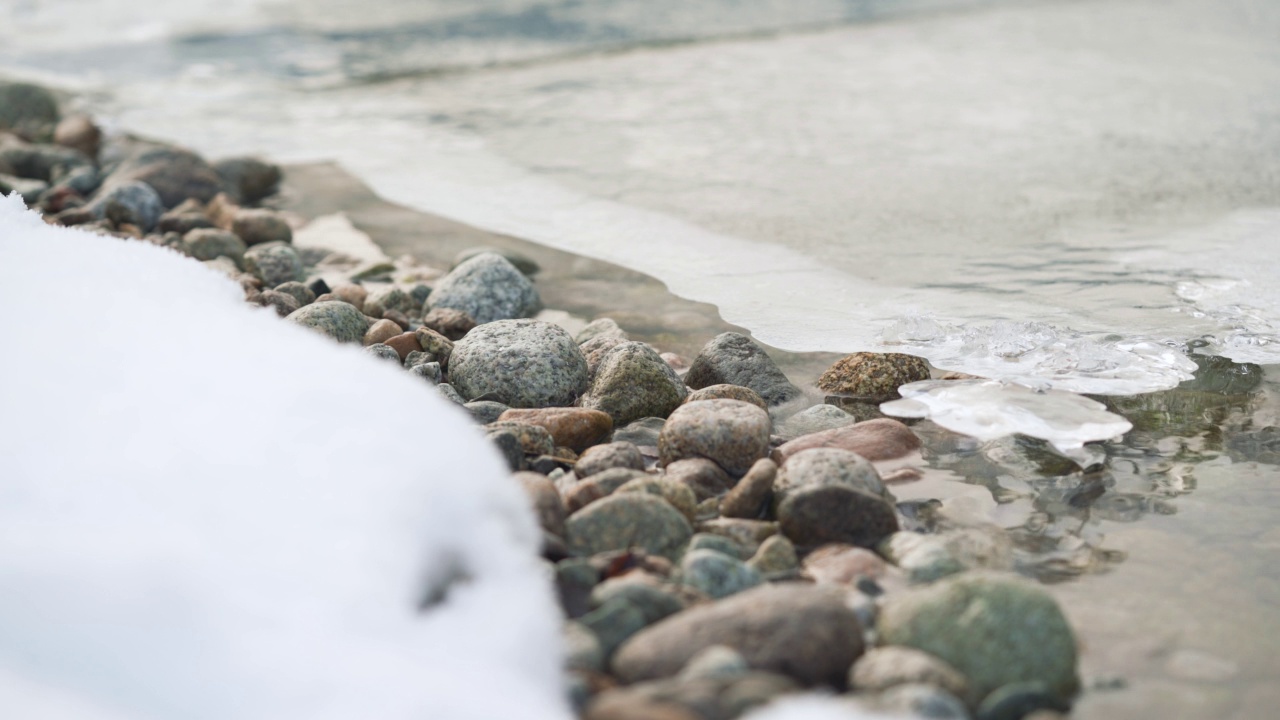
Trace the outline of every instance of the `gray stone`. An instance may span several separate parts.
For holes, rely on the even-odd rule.
[[[743,477],[721,501],[720,512],[723,517],[751,519],[760,518],[771,501],[777,473],[777,465],[770,459],[764,458],[757,461]]]
[[[779,434],[789,439],[809,434],[851,425],[856,422],[856,418],[843,410],[832,405],[823,404],[814,406],[795,414],[783,422],[779,430]]]
[[[624,600],[616,600],[607,602],[583,615],[578,621],[593,632],[598,639],[603,656],[607,659],[612,656],[617,647],[646,626],[645,618],[640,610]]]
[[[467,249],[460,252],[455,257],[451,267],[456,268],[472,258],[484,254],[496,254],[501,256],[522,273],[528,276],[536,275],[540,270],[538,264],[533,260],[517,252],[500,250],[496,248],[480,246]]]
[[[143,143],[137,143],[125,152],[125,157],[114,165],[108,176],[104,179],[102,192],[106,192],[117,186],[133,181],[141,181],[151,186],[160,197],[165,207],[172,208],[191,197],[204,204],[222,191],[222,180],[216,171],[195,153],[175,147]]]
[[[494,321],[529,317],[537,313],[541,306],[539,295],[529,280],[505,258],[493,253],[482,253],[465,261],[452,270],[434,289],[428,299],[429,308],[450,308],[465,312],[481,326]]]
[[[582,401],[583,407],[599,410],[609,414],[613,419],[615,426],[621,426],[644,417],[666,417],[681,403],[687,392],[684,383],[664,360],[647,344],[636,342],[624,342],[610,350],[601,360],[592,377],[590,386]]]
[[[575,555],[591,555],[601,552],[639,547],[649,553],[674,558],[689,540],[692,530],[688,522],[677,510],[664,500],[646,493],[628,493],[613,495],[593,503],[567,520],[567,538],[570,549]]]
[[[237,202],[253,204],[275,192],[282,178],[282,173],[279,166],[251,157],[236,157],[218,161],[212,166],[221,178],[224,186]]]
[[[92,162],[80,152],[71,149],[53,145],[29,145],[21,143],[12,143],[0,146],[0,172],[18,177],[39,180],[55,185],[70,179],[72,174],[83,168],[92,168]]]
[[[749,672],[750,668],[745,658],[731,647],[720,645],[713,645],[697,653],[684,667],[680,672],[678,677],[686,680],[704,678],[737,678]]]
[[[879,633],[884,643],[913,647],[938,657],[967,677],[973,697],[984,697],[1001,686],[1022,682],[1041,682],[1052,696],[1066,701],[1080,688],[1076,672],[1076,639],[1055,600],[1039,586],[1007,574],[977,571],[946,578],[928,586],[886,598],[878,622]]]
[[[404,358],[402,364],[407,369],[418,365],[437,362],[436,358],[433,354],[423,351],[410,351]]]
[[[687,458],[666,464],[663,475],[668,479],[688,486],[695,494],[698,500],[701,501],[722,495],[733,485],[733,480],[716,462],[703,458]]]
[[[440,383],[437,388],[444,397],[451,402],[458,405],[465,405],[466,401],[453,387],[450,383]]]
[[[893,500],[871,464],[853,452],[825,448],[804,451],[790,458],[782,468],[775,484],[775,512],[783,533],[799,547],[814,547],[830,543],[843,543],[871,548],[899,528]]]
[[[413,300],[412,296],[399,287],[392,286],[371,292],[366,298],[364,309],[365,314],[375,317],[380,317],[387,311],[396,311],[408,316],[416,315],[420,305]]]
[[[800,452],[789,458],[782,467],[775,482],[775,491],[782,496],[794,489],[812,486],[841,485],[858,489],[881,498],[890,503],[897,501],[883,483],[874,466],[860,455],[849,451],[833,448],[817,448]]]
[[[351,304],[340,301],[325,301],[314,303],[301,308],[289,315],[287,319],[320,332],[340,342],[354,343],[359,344],[368,326],[364,315]]]
[[[305,280],[306,275],[301,260],[293,247],[284,243],[266,243],[252,246],[244,254],[244,263],[246,270],[263,281],[266,286],[273,287],[286,282]]]
[[[280,284],[274,288],[276,291],[288,294],[292,296],[299,302],[299,306],[305,306],[315,301],[316,295],[314,291],[302,282],[292,281]]]
[[[1022,720],[1042,711],[1054,713],[1065,713],[1070,710],[1070,705],[1062,699],[1049,692],[1042,682],[1021,682],[1004,686],[988,694],[982,701],[975,714],[975,720]]]
[[[591,592],[590,601],[593,607],[598,607],[610,602],[625,602],[638,610],[647,625],[657,622],[684,609],[685,603],[672,592],[647,580],[634,580],[629,574],[620,577],[606,580],[595,586]]]
[[[698,550],[711,550],[739,560],[743,560],[751,556],[742,544],[731,538],[713,533],[699,532],[692,537],[688,546],[687,552]]]
[[[424,379],[434,385],[438,385],[442,379],[442,371],[439,363],[433,362],[421,363],[408,368],[409,373],[416,376]]]
[[[755,569],[763,575],[789,572],[799,568],[799,563],[795,547],[785,536],[775,535],[764,540],[754,555],[747,561],[749,566]]]
[[[846,356],[832,365],[817,381],[818,388],[826,392],[849,396],[873,402],[881,402],[899,398],[898,388],[907,383],[930,379],[930,372],[927,364],[922,358],[898,353],[883,353],[861,352]]]
[[[597,337],[614,337],[625,341],[629,339],[626,334],[615,321],[609,318],[599,318],[586,325],[575,337],[575,341],[581,345]]]
[[[502,430],[514,433],[519,441],[526,455],[550,455],[554,453],[555,445],[551,434],[543,427],[524,423],[497,421],[486,426],[486,431],[490,432]]]
[[[247,247],[239,237],[232,233],[223,230],[210,228],[192,229],[184,235],[183,241],[189,255],[200,260],[211,260],[221,256],[232,258],[238,263],[242,263]],[[300,306],[307,304],[295,296],[299,301]]]
[[[620,467],[643,471],[645,467],[644,459],[635,445],[629,442],[615,442],[597,445],[588,449],[581,455],[574,468],[575,474],[582,479],[607,469]]]
[[[622,441],[629,442],[638,447],[656,447],[662,430],[666,423],[666,419],[653,417],[639,419],[623,427],[615,429],[614,436],[614,441]]]
[[[292,296],[272,290],[265,290],[260,292],[253,298],[253,302],[264,307],[273,307],[279,317],[286,317],[293,312],[299,309],[299,304]]]
[[[681,561],[680,570],[682,582],[714,599],[724,598],[761,584],[763,580],[759,572],[735,558],[712,549],[695,549],[686,552]]]
[[[482,399],[498,400],[511,407],[528,408],[571,405],[585,392],[587,385],[586,361],[568,333],[556,325],[533,320],[502,320],[478,326],[455,344],[449,362],[450,381],[461,394],[471,400]]]
[[[897,685],[912,684],[925,684],[939,687],[964,700],[977,700],[969,698],[968,682],[961,673],[941,659],[914,648],[898,646],[885,646],[869,650],[851,668],[849,679],[850,689],[859,692],[881,692]]]
[[[726,384],[722,383],[694,390],[686,397],[685,402],[695,402],[700,400],[721,399],[728,399],[739,400],[753,404],[767,411],[769,406],[767,402],[754,390],[740,385]]]
[[[399,366],[399,356],[394,349],[384,344],[378,343],[366,346],[363,349],[366,353],[376,358],[393,362]]]
[[[87,208],[99,219],[105,218],[118,225],[126,223],[137,226],[145,232],[149,232],[154,229],[165,209],[163,203],[153,188],[143,182],[128,182],[115,185],[109,190],[100,194]]]
[[[674,507],[692,524],[696,519],[696,512],[697,500],[692,490],[680,483],[672,482],[660,477],[642,476],[634,478],[618,488],[615,492],[643,492],[659,496],[664,499]]]
[[[675,676],[698,652],[715,645],[726,645],[741,654],[751,668],[784,673],[806,685],[824,684],[839,688],[844,686],[849,667],[863,650],[863,630],[854,613],[845,606],[841,594],[808,585],[767,585],[747,590],[715,603],[693,607],[640,631],[619,649],[612,661],[613,672],[626,683]]]
[[[21,136],[31,140],[42,141],[47,140],[51,136],[60,117],[56,100],[52,93],[42,87],[28,83],[10,82],[0,82],[0,130],[10,130]]]
[[[566,621],[562,627],[562,638],[564,646],[565,658],[564,665],[566,669],[591,672],[603,672],[605,659],[599,640],[591,629],[581,623],[573,621]]]
[[[707,400],[682,405],[671,414],[663,428],[658,443],[661,461],[664,465],[689,457],[703,457],[714,461],[733,476],[741,476],[758,460],[768,454],[771,423],[768,413],[751,404],[734,400]]]
[[[728,332],[717,336],[707,343],[693,362],[684,380],[691,388],[698,389],[722,383],[745,386],[753,390],[772,406],[794,399],[801,395],[800,390],[792,384],[758,344],[743,334]]]
[[[504,429],[487,432],[487,437],[506,461],[510,471],[519,471],[523,465],[525,453],[517,433]]]
[[[231,231],[242,238],[247,245],[252,246],[264,243],[279,242],[292,243],[292,229],[280,214],[267,209],[239,209],[233,215]]]
[[[505,411],[509,409],[508,405],[493,401],[473,401],[464,403],[464,408],[468,410],[476,421],[486,425],[496,421]]]

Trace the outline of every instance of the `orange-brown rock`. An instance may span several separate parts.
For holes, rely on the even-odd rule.
[[[388,340],[398,335],[402,332],[398,325],[392,321],[383,319],[385,320],[379,320],[371,326],[362,339],[362,345],[367,346],[380,343],[384,343]]]
[[[876,579],[885,573],[885,562],[871,550],[847,544],[829,544],[816,549],[804,559],[803,566],[806,573],[817,583],[845,585],[854,583],[861,577]]]
[[[541,426],[549,432],[557,445],[567,447],[577,452],[581,452],[587,448],[605,441],[609,438],[613,430],[613,422],[608,414],[600,411],[583,408],[539,408],[537,409],[509,409],[499,417],[499,421],[510,421]]]
[[[420,352],[422,349],[414,332],[403,332],[385,340],[383,342],[394,349],[399,355],[402,362],[412,352]]]
[[[873,462],[903,457],[919,449],[922,443],[909,427],[898,421],[886,418],[871,420],[844,427],[814,433],[800,437],[783,444],[774,450],[772,457],[779,465],[784,464],[788,458],[803,450],[815,448],[837,448],[852,451]]]

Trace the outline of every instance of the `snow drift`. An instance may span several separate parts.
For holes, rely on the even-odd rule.
[[[0,704],[8,717],[81,718],[267,719],[568,717],[560,691],[558,614],[535,555],[539,539],[532,517],[494,452],[461,413],[414,376],[242,303],[237,284],[191,260],[148,244],[46,226],[15,197],[0,198],[0,551]]]

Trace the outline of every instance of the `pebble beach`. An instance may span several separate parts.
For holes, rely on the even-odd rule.
[[[1114,458],[1061,453],[1023,436],[984,456],[967,439],[926,420],[887,417],[880,405],[902,399],[901,386],[928,381],[980,382],[903,353],[781,353],[718,319],[713,308],[674,299],[654,281],[589,260],[522,247],[514,240],[444,223],[424,229],[429,260],[396,243],[391,225],[420,222],[383,207],[384,227],[351,225],[359,211],[324,192],[340,175],[249,156],[209,160],[186,149],[121,133],[106,135],[89,115],[62,114],[59,97],[36,85],[0,83],[0,193],[16,192],[48,222],[169,248],[237,281],[246,302],[369,354],[372,363],[395,364],[457,405],[505,461],[543,533],[539,554],[563,612],[564,690],[578,716],[592,720],[732,720],[791,695],[816,691],[839,699],[852,713],[986,720],[1066,718],[1083,694],[1113,691],[1124,678],[1088,676],[1080,669],[1081,635],[1049,586],[1056,582],[1106,570],[1123,559],[1072,526],[1074,514],[1105,495],[1113,513],[1126,511],[1103,480]],[[1235,409],[1263,384],[1259,366],[1197,357],[1198,378],[1178,390],[1106,401],[1108,407],[1157,439],[1198,420],[1204,408]],[[1017,475],[1028,509],[1023,525],[993,524],[920,487],[940,468],[981,486],[985,477]],[[1184,489],[1160,488],[1127,494],[1134,515],[1160,514]],[[1134,465],[1183,462],[1187,451],[1154,442]],[[1248,454],[1262,459],[1275,440],[1260,436]],[[1256,428],[1233,427],[1233,438]]]

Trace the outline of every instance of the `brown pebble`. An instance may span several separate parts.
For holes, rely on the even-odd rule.
[[[382,343],[396,336],[401,334],[401,329],[392,321],[383,319],[374,323],[365,334],[361,342],[365,346]],[[318,303],[323,298],[332,296],[326,293],[316,300]]]
[[[402,362],[412,352],[420,352],[422,349],[418,342],[415,334],[411,332],[404,332],[382,341],[387,345],[396,350],[399,355]]]
[[[292,230],[284,218],[274,211],[263,209],[239,209],[232,215],[231,230],[249,246],[269,242],[280,241],[288,243],[292,241]]]
[[[102,136],[101,131],[87,115],[73,115],[62,119],[57,125],[54,134],[54,142],[59,145],[77,150],[90,158],[97,158]]]
[[[288,294],[272,290],[266,290],[257,294],[255,300],[256,304],[266,307],[273,307],[280,317],[286,317],[293,312],[299,309],[300,305],[296,298]]]
[[[817,583],[824,584],[850,585],[856,583],[861,576],[874,579],[883,576],[886,563],[875,553],[867,549],[846,544],[829,544],[820,547],[806,556],[803,562],[804,571]]]
[[[565,533],[564,521],[566,513],[562,500],[554,485],[546,476],[531,472],[519,472],[512,475],[521,485],[531,502],[539,523],[543,529],[558,536],[563,537]]]
[[[577,452],[581,452],[608,439],[613,430],[613,422],[609,415],[600,411],[583,408],[541,408],[539,409],[511,409],[504,411],[498,420],[518,422],[541,426],[551,433],[556,445],[569,448]]]
[[[457,341],[463,337],[476,326],[476,322],[467,312],[449,308],[433,308],[423,317],[423,325],[452,341]]]
[[[767,457],[757,461],[738,483],[721,501],[720,510],[722,516],[732,518],[755,519],[761,516],[772,497],[773,486],[777,473],[777,464]]]
[[[683,484],[691,489],[699,502],[721,495],[732,486],[733,480],[716,462],[703,458],[688,458],[669,463],[664,469],[664,476],[669,480]]]
[[[422,326],[415,331],[419,344],[425,352],[429,352],[436,356],[443,369],[448,370],[448,362],[453,349],[453,341],[432,328]]]
[[[382,318],[392,321],[404,331],[410,330],[410,320],[407,316],[400,312],[395,310],[384,310],[382,314]]]
[[[827,430],[799,437],[776,448],[771,456],[780,466],[790,457],[803,450],[815,448],[837,448],[852,451],[871,461],[877,461],[900,458],[918,450],[922,446],[919,438],[904,424],[896,420],[884,418],[867,421],[844,427]]]
[[[703,400],[720,399],[730,399],[748,402],[768,411],[768,405],[759,394],[747,387],[729,384],[717,384],[693,391],[684,399],[684,404]]]
[[[344,283],[332,288],[331,292],[336,298],[352,305],[363,312],[364,303],[368,295],[368,291],[360,285],[349,283]]]

